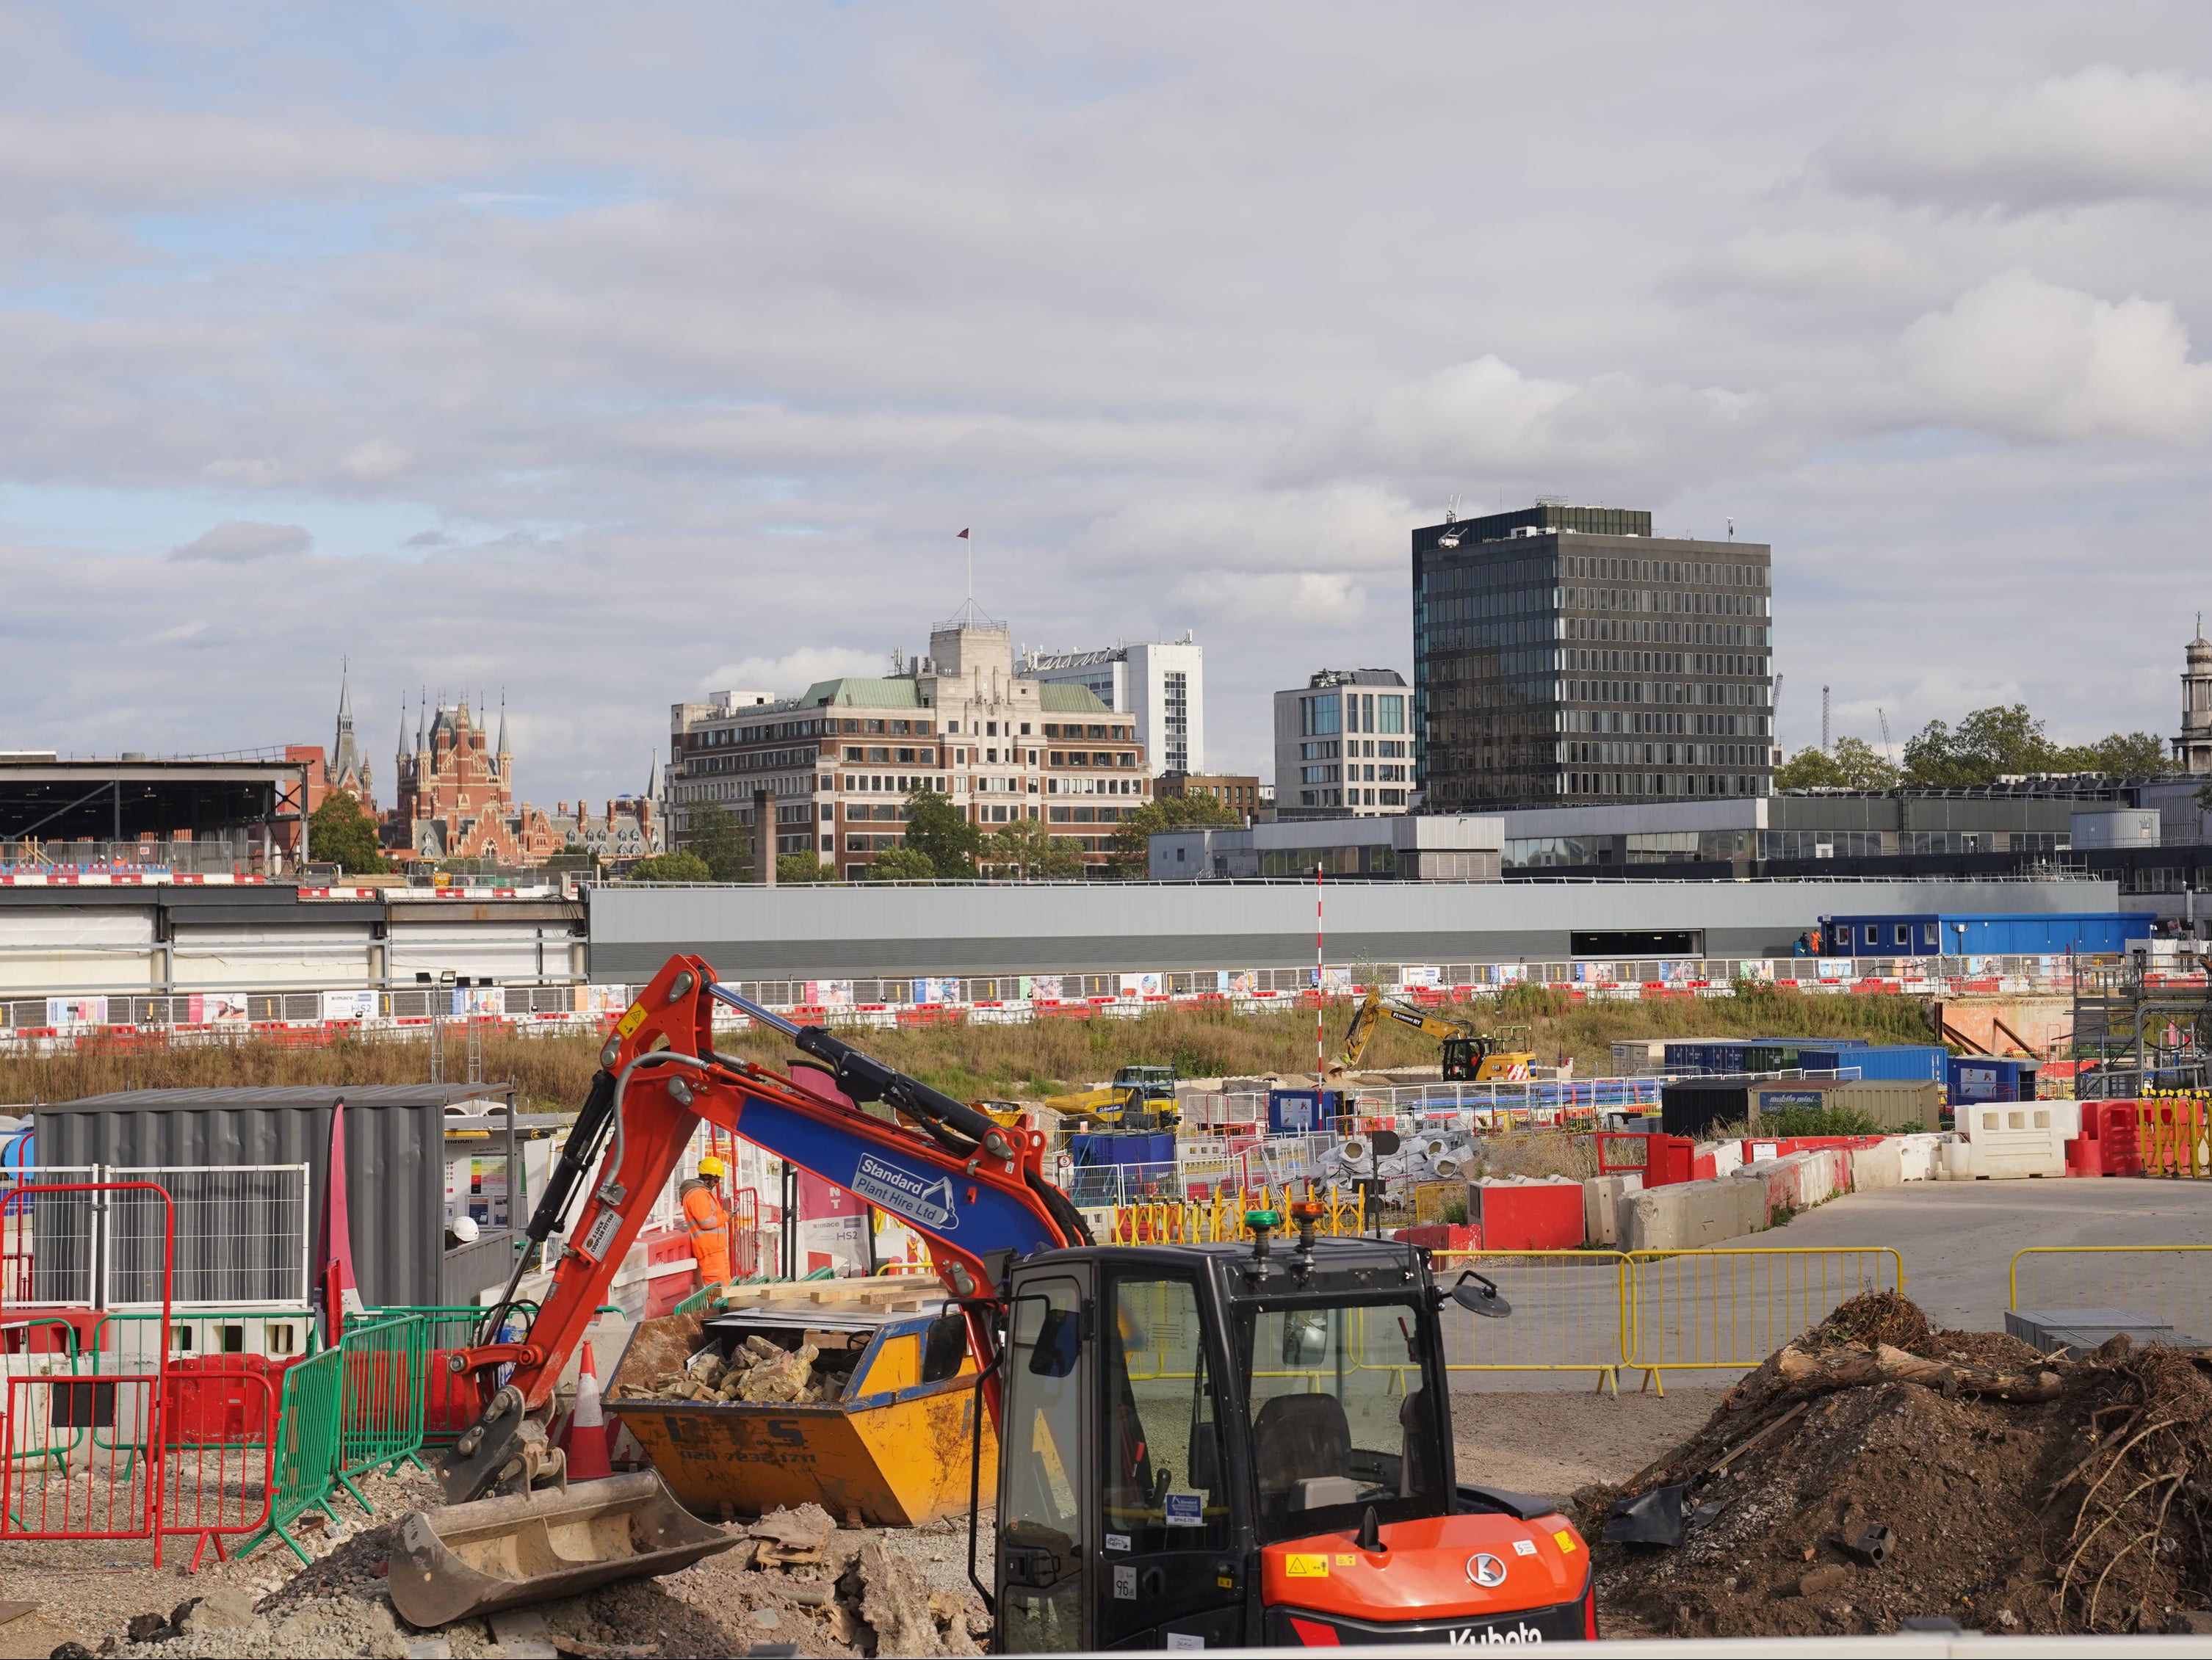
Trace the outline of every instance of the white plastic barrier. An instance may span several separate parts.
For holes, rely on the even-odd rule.
[[[2064,1143],[2068,1137],[2066,1116],[2057,1110],[2062,1103],[2042,1101],[1975,1103],[1960,1107],[1957,1113],[1961,1137],[1945,1147],[1943,1174],[1948,1179],[2001,1179],[2065,1176]],[[2071,1115],[2075,1133],[2078,1133],[2079,1109],[2075,1105]]]

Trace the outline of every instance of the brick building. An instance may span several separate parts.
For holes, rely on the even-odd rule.
[[[551,823],[568,852],[588,852],[603,858],[619,860],[643,857],[663,851],[659,804],[662,785],[658,756],[654,757],[643,797],[624,796],[605,802],[602,811],[595,815],[587,801],[557,803]]]
[[[396,764],[398,800],[386,823],[386,843],[422,858],[475,857],[517,865],[536,864],[564,848],[564,839],[544,810],[513,800],[513,758],[507,739],[503,711],[496,744],[491,742],[464,699],[449,706],[441,700],[434,712],[419,712],[413,749],[409,751],[404,708]]]
[[[902,843],[906,793],[921,787],[945,795],[984,832],[1020,818],[1042,821],[1052,834],[1074,839],[1089,865],[1103,866],[1121,820],[1151,797],[1152,779],[1131,717],[1116,715],[1089,689],[1016,674],[1007,626],[977,615],[972,607],[932,630],[929,654],[880,677],[850,676],[817,683],[799,698],[759,701],[756,694],[672,706],[668,836],[681,845],[690,803],[714,800],[750,825],[757,789],[774,792],[778,854],[811,852],[848,877],[863,875],[875,856]]]

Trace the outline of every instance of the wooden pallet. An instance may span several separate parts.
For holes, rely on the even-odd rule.
[[[738,1287],[720,1312],[728,1312],[762,1308],[785,1308],[800,1305],[892,1312],[917,1312],[928,1304],[943,1300],[946,1293],[935,1280],[905,1275],[889,1278],[833,1281],[807,1281]]]

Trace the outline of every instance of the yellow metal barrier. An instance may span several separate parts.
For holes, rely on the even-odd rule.
[[[1282,1187],[1218,1191],[1211,1199],[1154,1202],[1115,1208],[1106,1244],[1121,1245],[1153,1244],[1231,1242],[1252,1238],[1244,1219],[1248,1211],[1269,1209],[1285,1215],[1281,1238],[1295,1235],[1287,1221],[1287,1208],[1293,1200],[1319,1200],[1328,1208],[1316,1230],[1322,1236],[1356,1234],[1364,1230],[1364,1196],[1357,1191],[1341,1196],[1334,1186],[1317,1191],[1310,1183]]]
[[[2156,1092],[2137,1101],[2137,1137],[2142,1171],[2146,1176],[2200,1178],[2212,1176],[2212,1144],[2208,1144],[2207,1102],[2202,1096]]]
[[[1468,1267],[1492,1280],[1512,1307],[1510,1318],[1482,1318],[1445,1304],[1443,1338],[1447,1371],[1456,1372],[1589,1372],[1596,1389],[1617,1390],[1628,1315],[1626,1257],[1620,1252],[1575,1250],[1497,1253],[1436,1251],[1431,1257],[1438,1285],[1449,1287]]]
[[[2014,1310],[2122,1308],[2173,1327],[2178,1335],[2212,1342],[2212,1245],[2028,1247],[2014,1253],[2008,1273],[2008,1306]]]
[[[1625,1302],[1628,1312],[1622,1366],[1644,1372],[1644,1388],[1663,1391],[1663,1372],[1669,1370],[1741,1370],[1759,1366],[1768,1355],[1825,1318],[1841,1302],[1863,1293],[1905,1288],[1901,1256],[1892,1247],[1725,1249],[1624,1253]]]

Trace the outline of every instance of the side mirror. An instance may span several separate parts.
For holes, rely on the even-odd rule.
[[[1458,1306],[1474,1314],[1486,1318],[1504,1318],[1510,1314],[1510,1304],[1499,1293],[1494,1281],[1470,1269],[1465,1271],[1451,1289],[1449,1296]]]
[[[1042,1315],[1027,1369],[1034,1375],[1054,1378],[1066,1378],[1074,1372],[1079,1360],[1081,1338],[1080,1315],[1076,1310],[1054,1307],[1048,1309]]]

